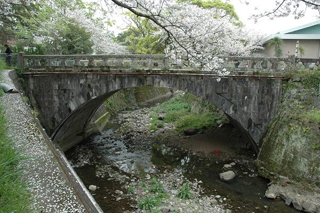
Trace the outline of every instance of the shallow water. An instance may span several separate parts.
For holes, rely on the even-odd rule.
[[[224,155],[224,150],[234,149],[229,147],[232,142],[228,141],[221,144],[221,134],[218,139],[219,143],[219,150],[209,157],[199,156],[195,152],[191,152],[173,145],[168,141],[165,143],[158,139],[156,140],[136,138],[131,140],[130,135],[121,135],[118,131],[120,120],[109,124],[108,129],[100,135],[92,137],[68,152],[66,154],[72,165],[74,165],[76,171],[87,187],[92,184],[99,186],[99,189],[93,193],[96,200],[105,212],[123,212],[126,210],[134,210],[135,201],[127,195],[124,185],[134,178],[144,177],[147,173],[161,173],[165,170],[169,172],[181,172],[191,181],[195,179],[203,181],[202,185],[205,190],[205,194],[210,194],[219,195],[226,199],[227,207],[234,212],[278,212],[285,213],[298,212],[291,207],[286,206],[280,199],[276,200],[271,200],[264,198],[264,194],[267,188],[268,180],[262,178],[258,176],[254,168],[254,158],[251,151],[244,151],[245,155],[241,154],[234,155]],[[219,175],[223,170],[223,165],[232,162],[237,164],[231,168],[238,174],[236,178],[229,182],[224,182],[219,179]],[[206,141],[202,143],[212,143],[208,145],[216,144],[214,135],[219,135],[208,132],[194,137],[188,137],[188,143],[197,143],[201,144],[201,140]],[[228,135],[224,139],[229,140],[231,133],[235,129],[228,128],[221,131]],[[105,177],[97,177],[97,171],[102,170]],[[108,169],[101,169],[106,165]],[[173,144],[178,144],[175,140]]]

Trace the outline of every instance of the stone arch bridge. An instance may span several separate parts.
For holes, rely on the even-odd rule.
[[[133,62],[121,56],[123,67],[108,65],[108,58],[100,56],[99,61],[103,63],[104,68],[93,66],[94,62],[91,57],[84,62],[85,66],[80,66],[80,59],[75,56],[68,63],[73,63],[72,66],[67,66],[67,59],[49,56],[45,58],[38,56],[26,56],[20,55],[20,67],[27,71],[24,75],[26,86],[26,91],[33,105],[38,112],[41,123],[50,135],[52,140],[58,144],[65,151],[81,141],[88,136],[86,130],[90,123],[92,117],[100,105],[110,96],[121,89],[145,86],[161,87],[170,88],[174,90],[182,90],[203,98],[220,108],[231,120],[235,124],[242,129],[250,139],[256,151],[259,151],[260,142],[276,112],[277,106],[281,99],[283,78],[274,76],[251,75],[240,73],[227,76],[221,77],[214,74],[202,74],[198,72],[175,70],[171,67],[169,71],[164,69],[168,62],[160,58],[155,58],[156,62],[141,58]],[[245,66],[247,72],[249,64],[253,70],[258,68],[254,65],[262,65],[263,59],[258,58],[258,63],[252,63],[246,58],[239,62]],[[149,66],[150,70],[131,70],[133,66]],[[271,63],[270,69],[275,66]],[[238,64],[239,58],[236,58]]]
[[[203,98],[220,108],[231,120],[244,130],[252,141],[256,150],[258,150],[260,140],[266,131],[269,124],[275,114],[277,106],[280,101],[282,92],[282,79],[278,78],[259,78],[247,76],[241,77],[223,77],[219,83],[216,76],[196,74],[168,74],[102,73],[31,73],[25,74],[28,93],[35,107],[40,112],[40,119],[47,132],[51,133],[52,140],[60,145],[63,150],[67,150],[87,137],[85,130],[88,125],[91,118],[100,105],[109,97],[120,89],[144,86],[164,87],[187,92]]]

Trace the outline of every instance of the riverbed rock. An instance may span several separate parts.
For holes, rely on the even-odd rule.
[[[235,172],[231,171],[227,171],[227,172],[220,173],[219,175],[221,180],[225,181],[229,181],[233,179],[236,175]]]
[[[184,134],[188,136],[197,134],[198,130],[199,129],[193,128],[189,128],[191,129],[186,129],[184,132]]]
[[[320,211],[320,196],[319,194],[311,193],[308,191],[311,189],[308,189],[303,186],[296,183],[294,184],[289,184],[285,186],[283,186],[280,184],[272,184],[268,189],[265,195],[268,198],[273,198],[280,197],[284,200],[287,205],[293,204],[294,208],[301,211],[313,213],[319,213]]]
[[[95,185],[90,185],[89,188],[89,190],[94,191],[98,190],[97,189],[97,186]]]
[[[226,169],[232,168],[232,165],[230,164],[225,164],[223,168]]]

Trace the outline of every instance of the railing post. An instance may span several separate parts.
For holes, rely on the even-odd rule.
[[[169,66],[169,57],[164,56],[164,68],[169,68],[167,69],[171,68]]]
[[[19,52],[18,57],[19,69],[22,70],[24,69],[24,52]]]

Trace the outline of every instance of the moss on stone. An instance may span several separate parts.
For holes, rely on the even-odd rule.
[[[284,84],[285,88],[282,103],[278,110],[277,114],[264,138],[256,164],[258,168],[260,175],[276,181],[279,176],[285,176],[292,180],[306,183],[320,185],[320,147],[318,150],[320,134],[320,123],[316,120],[314,115],[319,113],[319,98],[315,90],[320,81],[320,72],[314,72],[304,73],[298,72],[291,75],[291,79],[288,83]]]

